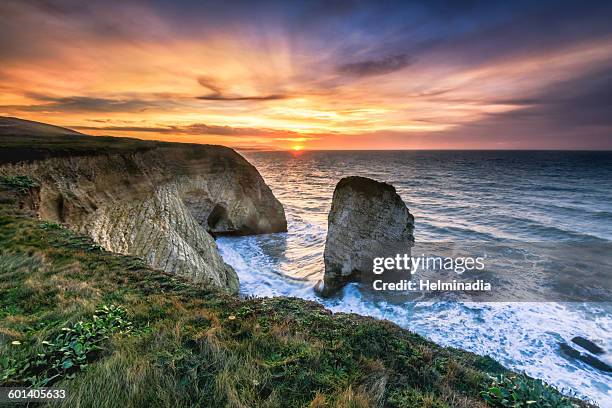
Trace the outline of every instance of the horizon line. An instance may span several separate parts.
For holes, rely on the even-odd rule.
[[[612,149],[582,149],[576,148],[572,149],[544,148],[528,148],[524,149],[518,148],[497,149],[485,148],[459,148],[407,149],[401,148],[403,149],[302,149],[297,151],[292,149],[272,149],[268,150],[262,149],[243,148],[227,146],[237,151],[250,152],[264,152],[268,153],[273,152],[285,152],[295,154],[297,155],[308,152],[401,152],[424,151],[502,151],[515,152],[519,151],[530,152],[612,152]]]

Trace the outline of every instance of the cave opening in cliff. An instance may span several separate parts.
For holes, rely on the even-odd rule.
[[[207,222],[209,229],[213,231],[217,229],[224,223],[227,221],[228,218],[227,209],[223,206],[217,203],[210,213],[208,217]]]

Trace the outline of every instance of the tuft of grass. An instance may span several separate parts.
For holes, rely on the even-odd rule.
[[[401,391],[397,391],[390,394],[387,402],[392,406],[400,408],[447,408],[450,406],[445,403],[437,396],[433,394],[423,393],[418,390],[412,389],[406,389]]]
[[[0,184],[9,189],[16,191],[20,193],[27,193],[31,189],[37,185],[36,182],[29,177],[24,175],[13,175],[11,176],[6,176],[0,177]]]

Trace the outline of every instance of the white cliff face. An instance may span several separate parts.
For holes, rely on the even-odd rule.
[[[233,292],[237,292],[239,282],[236,274],[230,266],[225,264],[219,253],[214,239],[197,222],[180,198],[176,185],[159,187],[149,198],[142,201],[122,202],[100,209],[87,224],[82,226],[82,232],[90,236],[98,243],[106,249],[117,253],[128,254],[142,258],[147,264],[157,269],[188,278],[195,282],[222,288],[227,288]]]
[[[374,257],[386,256],[388,251],[394,251],[403,247],[406,254],[413,242],[414,217],[391,185],[362,177],[348,177],[340,180],[335,189],[328,221],[328,230],[324,253],[325,274],[322,295],[329,295],[343,287],[347,282],[359,279],[363,273],[372,273],[372,261]]]
[[[255,168],[231,149],[215,146],[182,145],[156,148],[147,151],[123,155],[106,155],[49,159],[27,164],[8,165],[0,168],[0,172],[6,174],[25,174],[35,179],[40,186],[39,198],[36,209],[41,218],[62,223],[79,232],[86,234],[107,250],[139,257],[152,267],[189,278],[195,282],[237,292],[238,278],[234,270],[224,262],[209,231],[215,234],[247,234],[286,231],[286,222],[283,209]]]

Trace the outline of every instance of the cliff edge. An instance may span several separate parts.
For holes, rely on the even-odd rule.
[[[10,118],[11,134],[0,133],[0,145],[4,146],[4,155],[11,156],[11,162],[0,167],[0,175],[4,177],[27,176],[34,184],[28,205],[43,219],[60,223],[89,236],[97,243],[109,251],[140,257],[151,267],[191,279],[196,282],[234,292],[238,291],[238,278],[234,270],[222,260],[211,234],[253,234],[286,231],[286,220],[282,205],[274,196],[256,169],[232,149],[220,146],[149,142],[128,139],[129,147],[114,150],[112,138],[99,138],[67,133],[64,129],[55,134],[52,128],[28,126],[20,132],[14,118]],[[66,156],[64,148],[53,149],[54,145],[68,148],[74,153]],[[30,145],[18,143],[22,136]],[[38,135],[34,130],[42,128],[45,132]],[[32,139],[40,141],[30,148]],[[24,154],[23,161],[19,161],[19,154]],[[126,139],[117,142],[126,145]]]

